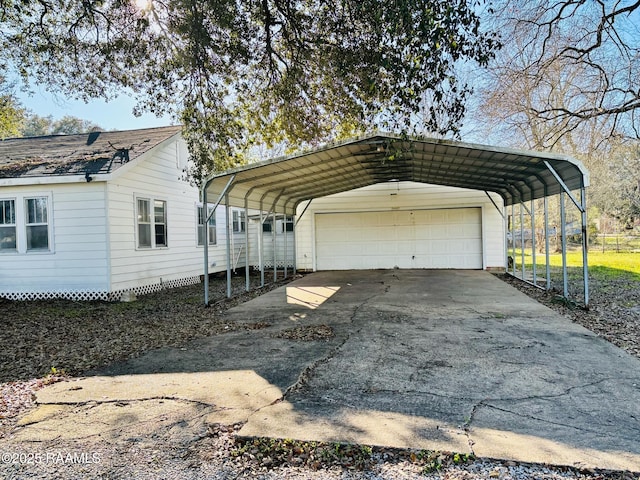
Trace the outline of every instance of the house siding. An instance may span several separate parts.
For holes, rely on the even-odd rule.
[[[293,268],[294,264],[294,249],[295,241],[293,232],[283,232],[283,220],[276,220],[276,231],[275,240],[272,232],[263,232],[259,220],[255,217],[250,224],[250,263],[255,269],[259,269],[260,265],[260,249],[262,248],[262,258],[265,268],[269,269],[273,268],[274,258],[274,246],[275,252],[276,264],[278,268]],[[262,246],[260,244],[260,236],[262,236]],[[253,213],[258,216],[258,211]]]
[[[296,263],[299,270],[315,270],[315,242],[315,213],[355,212],[452,208],[467,208],[478,207],[482,209],[483,249],[483,268],[504,267],[504,229],[502,217],[491,201],[484,192],[458,188],[407,182],[391,182],[378,184],[325,197],[314,199],[300,220],[296,230]],[[498,206],[503,204],[502,198],[495,194],[490,194]],[[303,202],[297,209],[300,215],[307,203]]]
[[[182,282],[197,281],[203,272],[203,247],[197,245],[197,211],[199,190],[180,178],[182,174],[177,157],[180,153],[180,140],[172,140],[160,146],[108,183],[111,272],[110,291],[115,292],[148,286],[152,291],[155,287],[167,285],[174,286]],[[136,198],[146,198],[165,201],[167,210],[167,247],[137,248],[136,219]],[[210,272],[220,271],[226,269],[226,240],[224,208],[220,207],[216,210],[217,243],[209,247]],[[244,234],[234,234],[234,254],[244,245]],[[239,266],[244,266],[244,256],[240,255]]]
[[[0,254],[0,296],[16,299],[64,296],[65,293],[78,292],[80,297],[92,298],[92,293],[108,290],[108,256],[106,235],[107,225],[105,210],[105,184],[95,183],[64,184],[5,187],[0,188],[0,199],[15,198],[19,203],[28,197],[45,195],[49,197],[49,225],[51,242],[50,251],[12,252],[4,252]]]

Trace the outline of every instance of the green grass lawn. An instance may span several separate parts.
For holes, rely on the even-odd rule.
[[[616,277],[621,275],[628,276],[632,279],[640,281],[640,252],[617,252],[613,251],[603,252],[591,249],[588,253],[588,263],[591,276],[598,276],[606,278]],[[582,264],[582,254],[580,250],[573,252],[567,252],[567,266],[576,273],[578,273]],[[555,272],[562,267],[562,255],[554,253],[550,255],[550,265]],[[537,253],[536,258],[536,262],[539,274],[544,272],[544,266],[545,258],[544,254]],[[530,271],[532,267],[531,250],[525,251],[525,267]],[[516,262],[520,262],[520,252],[516,250]]]

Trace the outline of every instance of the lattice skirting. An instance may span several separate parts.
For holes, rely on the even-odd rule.
[[[267,269],[272,269],[273,267],[273,262],[271,261],[269,262],[265,262],[263,266]],[[283,261],[277,261],[277,267],[278,269],[282,269],[284,268],[285,262]],[[294,262],[291,261],[287,262],[287,268],[292,269],[293,267],[293,263]],[[259,271],[260,269],[260,265],[253,265],[253,270],[255,271]]]
[[[19,301],[41,300],[62,299],[77,301],[90,301],[94,300],[111,301],[119,301],[125,292],[131,292],[138,296],[157,292],[161,290],[192,285],[200,283],[200,276],[194,276],[186,278],[166,281],[159,283],[130,288],[111,292],[101,291],[66,290],[31,292],[0,292],[0,298]]]

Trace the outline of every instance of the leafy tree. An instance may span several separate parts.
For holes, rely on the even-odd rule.
[[[24,122],[24,126],[21,130],[21,135],[27,137],[49,135],[65,135],[85,133],[95,129],[101,129],[101,127],[88,120],[82,119],[74,116],[66,115],[59,119],[54,120],[53,116],[41,116],[31,113],[26,116]]]
[[[13,136],[18,136],[24,119],[24,110],[11,92],[9,86],[4,82],[4,77],[0,74],[0,140]]]
[[[0,6],[0,42],[3,55],[19,68],[24,80],[45,84],[80,98],[109,97],[127,88],[140,100],[135,112],[174,113],[181,119],[196,167],[192,173],[197,181],[205,174],[242,162],[245,150],[255,143],[275,144],[282,141],[315,143],[375,126],[408,129],[416,124],[412,113],[419,109],[424,91],[430,92],[432,112],[446,115],[429,115],[423,120],[429,130],[442,133],[457,132],[471,88],[456,79],[455,67],[467,61],[485,65],[499,45],[494,33],[482,31],[477,12],[484,0],[153,0],[142,10],[131,0],[69,2],[65,0],[3,0]]]
[[[51,128],[53,121],[53,116],[41,116],[34,114],[28,114],[25,119],[23,126],[20,133],[22,137],[30,137],[50,135],[51,133]]]

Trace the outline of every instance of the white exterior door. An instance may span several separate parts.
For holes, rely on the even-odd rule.
[[[335,213],[315,213],[316,269],[322,270],[414,268],[447,269],[483,269],[481,208],[452,208],[448,209]]]

